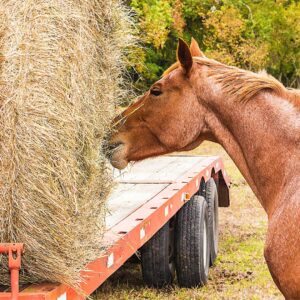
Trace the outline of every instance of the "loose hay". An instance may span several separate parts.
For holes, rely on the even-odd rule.
[[[122,85],[122,72],[124,68],[124,51],[131,41],[129,16],[119,0],[0,0],[0,242],[25,242],[26,252],[22,259],[21,282],[33,282],[43,280],[76,286],[79,280],[79,271],[90,261],[99,255],[104,224],[105,200],[111,188],[111,176],[105,164],[105,159],[101,151],[101,143],[111,120],[117,101],[124,92]],[[1,272],[0,277],[1,284],[9,282],[8,272]],[[3,256],[0,261],[0,269],[8,264]]]

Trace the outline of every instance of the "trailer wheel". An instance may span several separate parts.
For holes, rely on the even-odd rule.
[[[208,231],[208,216],[207,203],[204,198],[205,197],[194,195],[192,199],[183,206],[177,214],[175,229],[175,242],[176,264],[176,271],[179,285],[186,287],[202,286],[207,283],[210,259],[210,253]]]
[[[165,285],[171,284],[174,279],[175,275],[174,246],[174,224],[173,220],[171,220],[163,226],[141,249],[141,259],[142,273],[143,279],[147,285],[158,287],[161,287]]]
[[[218,205],[219,207],[218,200],[218,193],[216,184],[213,178],[211,178],[206,182],[205,189],[205,198],[207,202],[208,208],[208,231],[210,242],[210,265],[211,267],[214,263],[216,259],[218,251],[218,237],[219,233],[218,222]]]

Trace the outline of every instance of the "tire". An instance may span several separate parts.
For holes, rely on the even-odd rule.
[[[177,279],[180,286],[189,287],[201,286],[205,285],[208,279],[208,275],[210,258],[210,254],[208,234],[208,218],[207,203],[202,196],[195,195],[194,197],[183,206],[177,214],[175,229],[175,250]]]
[[[151,286],[160,287],[171,284],[173,281],[175,276],[174,245],[174,230],[173,221],[171,220],[162,227],[141,249],[141,259],[142,273],[143,279],[147,285]]]
[[[218,250],[219,228],[218,224],[219,220],[218,213],[218,205],[219,207],[218,198],[218,193],[216,184],[213,178],[211,178],[206,182],[205,189],[205,198],[207,202],[208,208],[208,233],[210,241],[210,266],[212,266],[217,258]]]
[[[140,255],[139,251],[137,252],[130,257],[127,261],[128,262],[134,264],[140,264]]]

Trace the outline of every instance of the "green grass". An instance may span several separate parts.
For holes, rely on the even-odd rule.
[[[93,294],[93,300],[149,299],[153,300],[168,299],[184,300],[189,299],[205,300],[234,299],[254,300],[259,299],[283,299],[272,280],[263,256],[264,242],[267,223],[267,218],[257,199],[232,161],[221,147],[212,143],[206,143],[192,152],[193,154],[214,155],[219,155],[223,157],[226,169],[232,179],[231,196],[231,208],[220,208],[220,230],[219,253],[215,266],[210,269],[210,279],[206,287],[189,289],[179,288],[176,282],[172,286],[159,290],[145,286],[142,280],[139,264],[128,263],[119,270]]]

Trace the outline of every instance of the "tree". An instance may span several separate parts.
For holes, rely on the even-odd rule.
[[[133,0],[129,3],[137,16],[139,34],[144,47],[139,49],[138,66],[129,70],[136,80],[136,87],[143,91],[148,88],[150,84],[159,79],[164,70],[175,61],[175,52],[179,35],[188,41],[192,37],[196,38],[207,56],[228,64],[256,71],[264,69],[287,85],[293,87],[300,87],[300,1],[251,0],[226,0],[222,1],[214,0]]]

